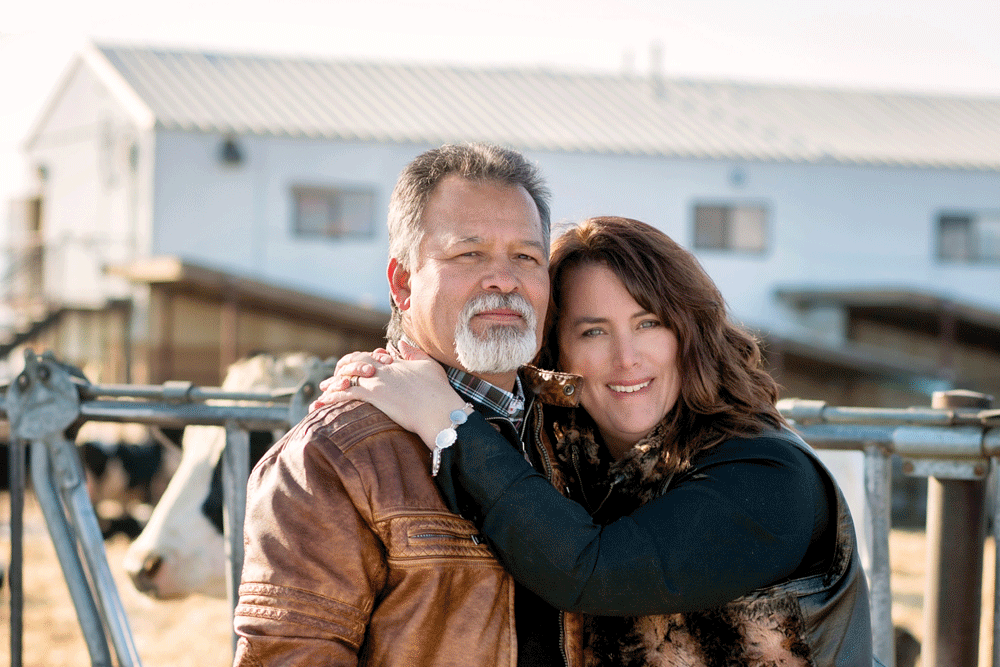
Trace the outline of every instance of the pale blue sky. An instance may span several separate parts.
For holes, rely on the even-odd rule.
[[[409,60],[480,64],[525,64],[580,69],[649,71],[654,43],[659,45],[662,72],[668,75],[1000,96],[1000,40],[995,39],[1000,20],[1000,2],[979,0],[842,0],[833,3],[804,0],[733,1],[729,0],[506,0],[502,3],[479,3],[466,0],[350,0],[175,0],[169,3],[146,0],[39,0],[35,2],[4,2],[0,15],[0,203],[21,193],[26,186],[25,169],[18,156],[19,145],[75,52],[90,39],[128,43],[351,58]],[[6,205],[0,227],[6,228]]]

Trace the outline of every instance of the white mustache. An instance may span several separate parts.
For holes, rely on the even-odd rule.
[[[460,319],[465,323],[469,323],[474,316],[486,311],[501,309],[508,309],[514,311],[524,319],[531,329],[535,325],[535,314],[530,304],[525,297],[519,294],[507,294],[487,293],[472,298],[463,309]]]

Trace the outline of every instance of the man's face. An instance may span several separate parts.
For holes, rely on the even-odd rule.
[[[548,271],[540,218],[535,204],[525,189],[492,182],[470,181],[452,174],[441,181],[428,201],[423,214],[424,237],[409,273],[401,270],[395,259],[390,260],[388,274],[394,298],[404,314],[404,331],[424,351],[441,362],[465,370],[509,390],[517,367],[531,360],[539,349],[549,290]],[[496,366],[497,357],[502,357],[506,367]],[[461,340],[460,350],[456,350],[456,334]]]

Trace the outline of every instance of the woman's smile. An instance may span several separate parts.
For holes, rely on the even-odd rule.
[[[623,383],[621,384],[609,384],[608,386],[613,392],[629,394],[641,391],[652,384],[652,380],[646,380],[646,381],[634,384]]]

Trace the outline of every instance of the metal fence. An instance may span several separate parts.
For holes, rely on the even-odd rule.
[[[228,548],[227,579],[231,606],[235,604],[243,557],[242,530],[249,462],[249,431],[286,429],[303,417],[322,377],[309,377],[297,387],[268,393],[234,393],[175,381],[156,386],[94,385],[50,356],[28,353],[24,371],[7,386],[3,402],[11,433],[11,560],[9,570],[11,597],[11,665],[21,667],[23,627],[23,497],[25,486],[25,452],[30,450],[32,483],[65,575],[93,665],[112,666],[112,651],[122,667],[141,664],[127,619],[110,572],[97,519],[89,499],[79,458],[67,433],[86,421],[134,423],[177,428],[192,424],[225,426],[227,443],[223,455],[224,524]],[[894,657],[889,546],[892,454],[902,457],[905,474],[930,477],[927,537],[932,556],[925,597],[924,667],[960,667],[976,665],[978,654],[980,591],[986,521],[991,518],[994,537],[1000,530],[1000,516],[986,517],[987,480],[996,488],[995,461],[1000,454],[1000,410],[989,410],[989,398],[964,392],[936,395],[934,407],[899,410],[831,407],[820,401],[786,400],[778,408],[816,449],[863,450],[871,552],[869,574],[875,655],[888,667],[893,667]],[[993,667],[1000,667],[1000,597],[994,595]]]
[[[234,608],[243,558],[242,528],[250,454],[249,431],[287,429],[303,417],[327,370],[320,377],[308,377],[297,387],[266,393],[227,392],[217,388],[200,388],[185,382],[170,382],[155,386],[90,384],[83,376],[48,355],[38,356],[28,352],[24,370],[6,388],[3,407],[10,426],[11,559],[8,574],[11,596],[11,667],[21,667],[23,627],[23,503],[26,471],[25,452],[30,451],[32,484],[60,561],[93,665],[132,667],[141,664],[124,610],[108,565],[102,537],[87,491],[84,472],[74,444],[66,435],[86,421],[133,423],[175,428],[191,425],[214,425],[226,428],[226,446],[223,452],[224,528],[226,535],[228,568],[227,579],[230,602]],[[112,649],[118,662],[112,663]]]

